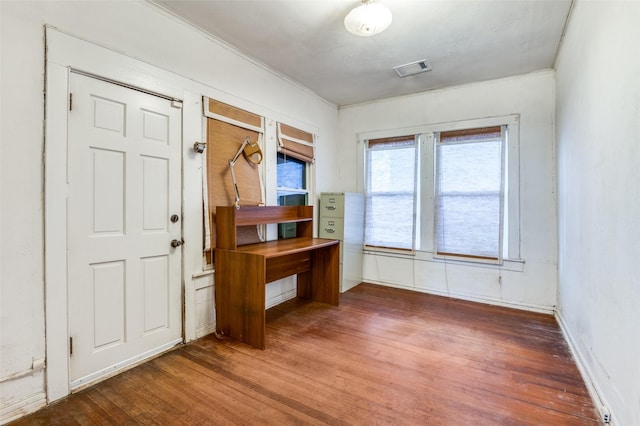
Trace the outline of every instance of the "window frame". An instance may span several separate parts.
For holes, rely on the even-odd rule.
[[[281,197],[280,192],[286,192],[290,194],[284,196],[295,195],[305,195],[305,203],[301,205],[311,205],[309,185],[310,173],[310,166],[313,164],[292,156],[288,156],[286,152],[276,152],[276,183],[279,179],[279,157],[282,156],[286,162],[289,159],[299,163],[303,166],[302,176],[303,182],[303,188],[295,188],[280,186],[276,186],[276,198],[278,206],[285,205],[299,205],[297,204],[280,204]],[[278,239],[291,238],[291,235],[295,235],[296,223],[283,223],[278,225]]]
[[[282,189],[287,190],[292,188],[283,188],[278,186],[277,165],[277,159],[279,151],[280,143],[279,139],[282,135],[279,128],[283,125],[311,135],[313,137],[314,157],[318,134],[318,129],[303,123],[292,120],[287,120],[287,125],[277,120],[267,118],[266,122],[265,141],[265,163],[264,180],[267,205],[275,206],[279,205],[278,191]],[[316,199],[316,166],[315,162],[306,162],[306,183],[307,205],[315,206],[317,204]],[[269,241],[278,239],[278,224],[267,224],[265,232],[266,240]],[[287,140],[301,141],[296,138],[289,136],[284,136]],[[315,218],[316,212],[314,207],[314,216]],[[308,141],[302,141],[310,145]],[[292,154],[291,158],[296,158]],[[314,233],[318,232],[314,228]]]
[[[222,205],[231,205],[233,201],[233,188],[228,162],[243,143],[245,136],[255,140],[264,152],[265,117],[258,114],[214,98],[203,96],[203,137],[206,141],[207,147],[202,158],[203,196],[203,231],[204,235],[203,244],[203,270],[209,270],[214,268],[215,238],[215,207]],[[265,190],[262,177],[264,166],[264,161],[256,167],[244,161],[239,161],[235,168],[236,180],[243,200],[251,200],[258,205],[264,204],[265,196]],[[262,238],[259,234],[255,238]],[[246,188],[252,191],[245,192]]]
[[[283,156],[285,160],[290,159],[303,164],[304,166],[303,178],[304,182],[304,188],[294,188],[276,185],[276,194],[278,194],[282,191],[283,192],[288,192],[292,194],[305,194],[307,199],[306,201],[306,205],[310,205],[310,192],[309,188],[310,172],[310,168],[311,164],[298,159],[294,157],[289,156],[288,157],[286,153],[278,152],[276,154],[276,165],[278,164],[278,157]],[[276,182],[278,182],[278,167],[276,166],[276,178]],[[278,205],[280,205],[279,202],[280,195],[277,195]]]
[[[306,205],[314,205],[315,183],[313,178],[315,173],[315,156],[316,134],[298,126],[275,121],[275,132],[276,148],[273,158],[275,166],[274,181],[275,179],[275,205],[279,205],[279,191],[285,191],[297,194],[306,194]],[[283,187],[278,185],[278,158],[280,155],[284,156],[285,160],[289,157],[294,160],[304,164],[304,189]]]
[[[420,225],[417,219],[419,216],[419,187],[420,139],[419,135],[413,134],[404,134],[390,137],[370,138],[364,141],[365,157],[364,161],[365,181],[364,193],[365,197],[365,237],[364,244],[365,250],[368,249],[379,251],[394,252],[408,254],[415,254],[419,242],[416,236],[420,234]],[[366,176],[368,176],[370,163],[369,162],[369,152],[372,152],[369,148],[369,141],[378,140],[378,141],[387,139],[390,144],[393,139],[399,140],[408,140],[413,136],[414,162],[414,187],[413,194],[412,231],[410,248],[372,245],[367,244],[366,237],[366,224],[368,200],[368,185],[366,182]],[[382,144],[386,142],[378,142]]]
[[[441,179],[441,175],[439,167],[440,163],[440,159],[438,155],[438,147],[457,144],[481,143],[488,141],[486,140],[475,142],[441,142],[440,135],[448,131],[434,132],[434,164],[433,171],[435,183],[434,188],[434,207],[433,224],[434,228],[433,237],[433,257],[436,259],[455,259],[465,261],[496,264],[502,264],[502,260],[504,256],[504,250],[503,243],[505,231],[505,220],[506,213],[505,198],[506,186],[508,178],[505,172],[507,169],[506,164],[507,158],[506,154],[507,136],[506,125],[499,126],[486,126],[482,128],[500,127],[500,186],[499,191],[498,234],[497,238],[498,248],[496,257],[484,256],[478,254],[468,253],[456,253],[439,251],[438,243],[439,235],[438,230],[439,228],[438,223],[440,206],[439,199],[439,190]],[[468,130],[483,129],[478,127],[461,130]]]
[[[419,135],[419,147],[420,153],[418,171],[417,210],[422,218],[419,222],[419,233],[416,229],[416,258],[431,261],[442,261],[446,260],[434,256],[435,209],[435,134],[439,132],[494,126],[507,126],[507,140],[504,146],[505,161],[504,220],[502,263],[511,262],[518,271],[522,267],[514,265],[523,263],[521,256],[520,176],[520,144],[519,139],[520,113],[481,118],[420,125],[357,133],[357,191],[364,193],[366,188],[366,140],[412,134]],[[492,263],[480,262],[469,259],[455,259],[447,258],[446,261],[492,266]],[[364,251],[372,254],[388,251],[374,247],[367,246]],[[400,257],[408,253],[397,252]]]

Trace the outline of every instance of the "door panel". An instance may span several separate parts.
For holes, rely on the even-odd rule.
[[[169,187],[168,183],[169,171],[169,163],[167,159],[141,156],[143,172],[142,171],[143,213],[143,231],[166,231],[169,224]]]
[[[170,327],[170,318],[169,314],[170,310],[169,302],[170,298],[169,275],[169,261],[168,256],[157,256],[148,258],[141,259],[143,275],[142,282],[144,293],[144,333],[148,333],[157,330]]]
[[[125,342],[125,265],[123,261],[118,261],[95,264],[91,265],[93,282],[92,300],[94,316],[94,339],[93,346],[94,350],[102,349],[109,345],[121,344]]]
[[[125,214],[124,207],[125,196],[124,192],[125,174],[125,157],[123,152],[107,151],[109,150],[90,148],[91,162],[90,178],[92,183],[91,192],[91,205],[93,212],[93,235],[111,233],[124,234],[124,218]]]
[[[69,113],[68,175],[69,191],[68,203],[69,333],[73,341],[73,353],[70,357],[70,380],[72,389],[98,379],[182,341],[181,249],[169,246],[172,239],[181,239],[181,222],[173,223],[168,219],[174,214],[181,216],[181,111],[168,100],[78,74],[71,73],[71,87],[74,108]]]
[[[152,111],[144,110],[142,111],[143,119],[143,137],[150,140],[165,143],[163,144],[168,144],[169,140],[169,117]]]

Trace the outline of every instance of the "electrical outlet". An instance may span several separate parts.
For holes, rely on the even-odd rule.
[[[609,424],[611,421],[611,415],[607,407],[601,407],[601,416],[602,420],[605,424]]]

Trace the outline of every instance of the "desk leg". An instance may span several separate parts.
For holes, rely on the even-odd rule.
[[[222,334],[247,343],[252,346],[261,349],[265,349],[265,272],[266,266],[264,257],[221,249],[216,251],[216,273],[215,278],[216,300],[216,329]]]
[[[299,297],[310,299],[314,301],[335,305],[339,304],[339,243],[331,246],[319,249],[313,251],[311,257],[311,266],[310,271],[304,273],[298,274],[298,288],[297,293]]]

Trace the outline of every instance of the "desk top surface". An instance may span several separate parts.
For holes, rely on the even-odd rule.
[[[331,239],[302,237],[300,238],[292,238],[265,242],[240,246],[235,250],[230,250],[250,254],[262,255],[267,258],[287,255],[321,248],[339,244],[339,240]]]

